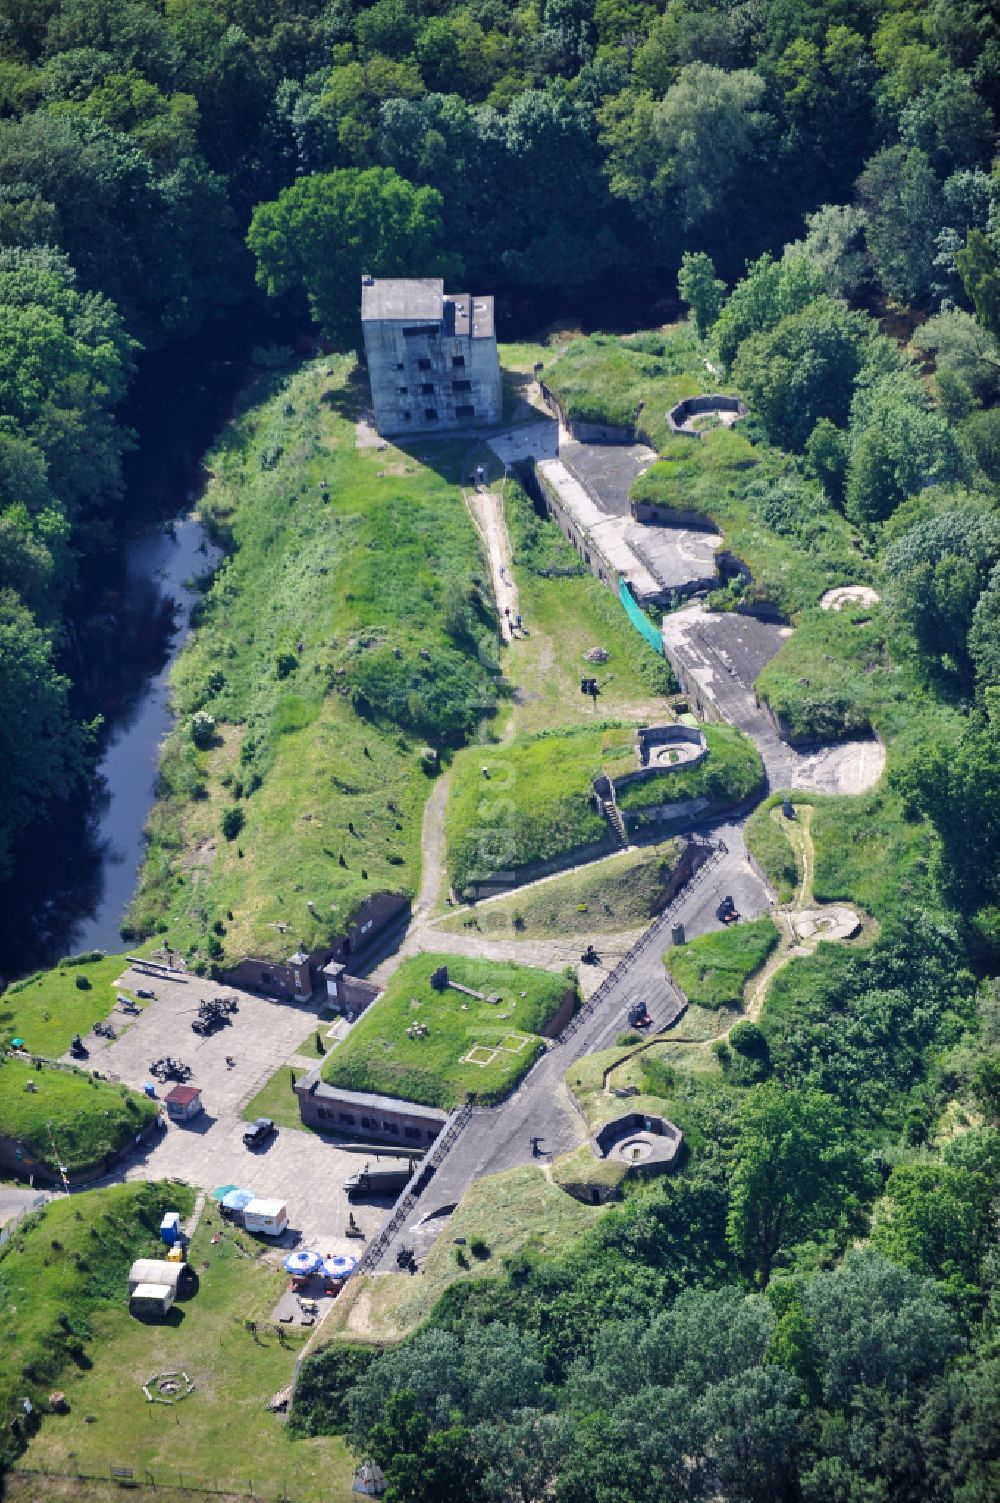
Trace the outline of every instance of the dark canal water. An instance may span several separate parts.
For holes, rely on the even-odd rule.
[[[94,606],[89,616],[73,623],[66,670],[74,685],[74,711],[82,718],[102,717],[100,760],[86,798],[54,811],[50,825],[34,830],[17,854],[17,878],[0,910],[0,974],[6,979],[88,949],[122,949],[120,925],[133,894],[144,853],[144,826],[154,799],[159,748],[170,725],[169,671],[185,640],[195,593],[188,585],[211,569],[219,556],[190,512],[200,481],[202,456],[230,415],[235,395],[248,379],[250,343],[267,341],[259,326],[252,341],[249,329],[221,328],[144,359],[121,420],[136,430],[140,442],[126,461],[121,545],[91,569],[86,594]]]
[[[71,624],[72,649],[64,667],[74,685],[74,712],[81,718],[103,717],[100,761],[87,798],[55,811],[48,826],[33,830],[15,855],[17,876],[0,904],[0,977],[7,980],[87,949],[121,949],[120,926],[134,892],[144,852],[144,827],[154,799],[159,748],[170,725],[169,671],[186,638],[193,599],[188,582],[210,569],[216,556],[190,511],[200,485],[202,457],[232,412],[234,398],[252,375],[251,355],[254,344],[292,343],[302,313],[258,303],[251,310],[192,339],[143,358],[121,421],[135,430],[139,441],[126,459],[120,547],[92,569],[84,595],[92,605],[90,615]],[[501,339],[529,338],[562,310],[582,327],[628,331],[675,313],[666,304],[652,317],[649,290],[621,307],[610,306],[603,286],[570,310],[506,298],[501,308]]]

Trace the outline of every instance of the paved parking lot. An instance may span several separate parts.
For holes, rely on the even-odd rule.
[[[193,1067],[191,1083],[202,1088],[205,1111],[188,1125],[171,1124],[123,1167],[127,1180],[180,1177],[209,1191],[231,1182],[254,1191],[258,1196],[286,1201],[291,1226],[300,1232],[303,1242],[321,1253],[348,1252],[356,1255],[364,1243],[344,1237],[349,1207],[342,1183],[365,1163],[365,1156],[334,1145],[311,1132],[283,1129],[262,1148],[253,1152],[244,1146],[242,1110],[270,1076],[308,1041],[308,1055],[317,1058],[312,1040],[317,1024],[316,1005],[275,1002],[200,979],[153,979],[129,970],[121,980],[127,987],[150,986],[157,997],[113,1042],[88,1037],[92,1067],[140,1090],[150,1078],[149,1062],[169,1054]],[[200,1000],[237,995],[240,1007],[231,1024],[205,1039],[190,1031]],[[352,1206],[356,1221],[370,1236],[384,1219],[388,1202]],[[118,1011],[111,1017],[116,1028],[125,1021]],[[234,1069],[226,1067],[227,1054],[236,1058]],[[171,1086],[157,1084],[160,1099]]]

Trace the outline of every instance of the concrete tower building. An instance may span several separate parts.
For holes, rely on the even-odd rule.
[[[444,293],[442,279],[379,279],[362,277],[362,321],[376,427],[380,433],[396,435],[411,432],[428,432],[457,426],[497,424],[500,420],[502,405],[500,373],[494,325],[494,298]]]

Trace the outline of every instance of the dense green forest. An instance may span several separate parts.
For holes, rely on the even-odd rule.
[[[988,408],[998,375],[984,340],[997,315],[997,179],[990,173],[1000,77],[1000,28],[989,4],[766,1],[717,5],[633,0],[431,1],[273,0],[0,0],[0,632],[0,730],[6,794],[0,814],[0,876],[10,880],[14,841],[86,773],[89,736],[67,710],[66,623],[87,606],[77,585],[81,563],[108,546],[109,528],[121,530],[121,454],[129,439],[114,416],[138,357],[253,299],[255,263],[263,287],[301,298],[345,347],[356,338],[356,272],[445,270],[549,317],[586,309],[612,320],[668,303],[683,252],[707,252],[716,272],[694,267],[699,320],[752,259],[798,239],[835,296],[892,298],[923,312],[951,309],[934,336],[947,364],[940,397],[964,416],[968,443],[995,469],[999,436]],[[838,484],[837,438],[821,430],[816,443]],[[725,348],[735,350],[747,308],[729,312]],[[871,431],[882,432],[880,398],[872,397]],[[872,452],[869,469],[899,468]]]
[[[95,733],[71,714],[68,639],[88,600],[80,580],[125,527],[121,460],[133,438],[117,415],[139,361],[237,308],[250,318],[272,297],[344,351],[357,344],[357,276],[440,272],[493,293],[524,319],[653,324],[688,308],[700,351],[752,409],[743,432],[766,458],[726,481],[734,524],[802,559],[850,556],[883,597],[879,615],[820,613],[793,572],[784,581],[798,630],[768,672],[768,698],[798,731],[835,736],[873,725],[891,746],[886,784],[866,799],[841,800],[816,839],[882,925],[868,950],[821,949],[777,978],[762,1018],[719,1053],[723,1076],[709,1085],[651,1059],[643,1088],[666,1099],[690,1150],[681,1176],[634,1192],[557,1258],[519,1254],[498,1277],[456,1284],[417,1337],[382,1355],[331,1345],[305,1370],[292,1422],[307,1434],[338,1427],[387,1470],[391,1499],[650,1503],[720,1497],[751,1503],[991,1503],[1000,1489],[1000,1298],[996,1233],[1000,1166],[1000,570],[1000,23],[987,0],[529,1],[376,0],[0,0],[0,883],[16,880],[17,842],[86,777]],[[653,377],[671,373],[667,341],[651,334],[627,348]]]

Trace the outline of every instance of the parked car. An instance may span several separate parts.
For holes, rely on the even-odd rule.
[[[243,1134],[243,1143],[250,1148],[255,1148],[260,1146],[270,1138],[276,1131],[275,1125],[272,1119],[262,1117],[257,1119]]]
[[[136,987],[135,992],[136,996],[142,999],[149,1000],[155,999],[156,994],[152,989]]]

